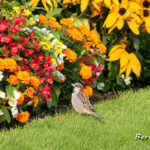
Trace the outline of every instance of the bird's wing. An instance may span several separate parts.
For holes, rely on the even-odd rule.
[[[89,110],[94,111],[94,110],[90,102],[87,97],[84,93],[85,92],[79,92],[77,95],[81,100],[83,104],[84,107]]]

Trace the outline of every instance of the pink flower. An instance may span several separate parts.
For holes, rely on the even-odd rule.
[[[49,76],[46,80],[49,84],[53,84],[53,82],[54,78],[51,76]]]
[[[10,36],[0,35],[0,41],[3,43],[11,43],[12,41],[12,37]]]
[[[20,31],[20,26],[16,25],[14,25],[13,27],[12,25],[11,31],[12,33],[16,33]]]
[[[25,50],[24,46],[22,44],[18,44],[18,49]]]
[[[9,23],[5,21],[1,21],[0,24],[0,32],[6,31],[8,29],[9,25]]]
[[[4,45],[3,48],[3,50],[8,50],[9,46],[8,45]]]
[[[31,55],[34,51],[33,49],[29,49],[25,52],[25,56]]]
[[[29,34],[29,38],[32,40],[34,40],[34,34],[35,30],[34,30]]]
[[[42,94],[46,99],[46,101],[50,101],[50,99],[52,95],[51,94],[51,90],[52,86],[47,86],[43,87],[43,88],[41,92]]]
[[[16,43],[12,43],[10,44],[11,48],[11,55],[17,55],[18,51],[18,45]]]

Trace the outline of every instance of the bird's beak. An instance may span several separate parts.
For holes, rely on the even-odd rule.
[[[74,87],[75,87],[75,84],[70,84]]]

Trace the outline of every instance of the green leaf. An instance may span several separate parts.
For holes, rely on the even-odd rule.
[[[110,71],[108,77],[110,81],[111,79],[111,81],[115,80],[118,74],[119,68],[119,66],[117,62],[109,62],[108,67],[108,68]]]
[[[134,42],[133,44],[135,49],[138,50],[139,50],[140,46],[140,40],[136,38],[135,37]]]
[[[54,38],[60,40],[60,33],[55,31],[51,31],[51,33],[52,33]]]
[[[14,95],[15,88],[13,86],[7,85],[6,88],[6,92],[8,100],[9,99],[13,97]]]
[[[10,57],[17,61],[21,61],[22,59],[19,55],[15,55],[15,56]]]
[[[2,104],[0,108],[2,109],[2,110],[4,114],[4,118],[6,119],[9,124],[11,120],[11,119],[8,109],[4,106]]]
[[[124,89],[126,87],[123,79],[118,75],[117,78],[117,84],[119,85]]]
[[[5,117],[4,116],[0,116],[0,123],[1,123],[5,121]]]
[[[109,90],[111,86],[111,83],[109,81],[105,81],[103,82],[104,84],[103,91],[105,92]]]
[[[53,11],[46,14],[46,17],[49,18],[53,16],[59,16],[61,14],[62,10],[62,8],[55,8]]]

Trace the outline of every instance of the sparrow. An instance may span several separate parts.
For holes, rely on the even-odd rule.
[[[84,89],[83,85],[79,83],[72,84],[73,88],[74,87],[71,100],[72,105],[75,111],[79,113],[80,114],[90,114],[96,117],[101,120],[105,120],[95,112],[89,100],[85,94],[84,95],[83,89]]]

